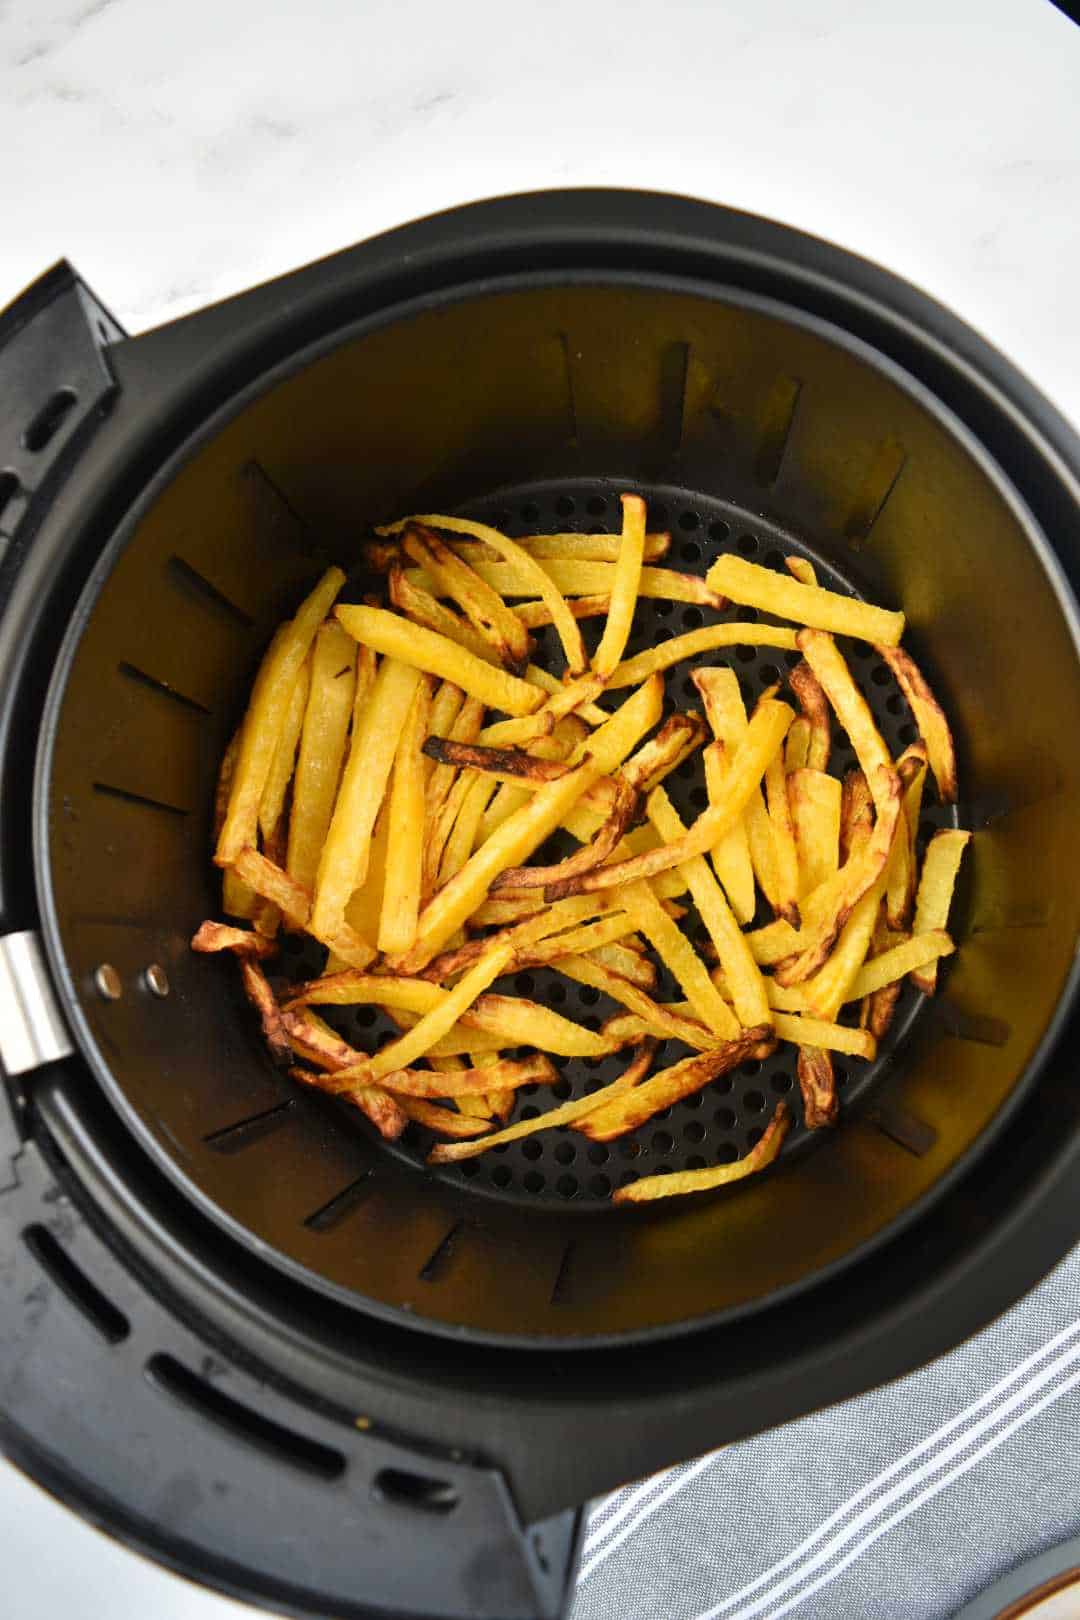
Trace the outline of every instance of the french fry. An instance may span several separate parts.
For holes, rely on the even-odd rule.
[[[453,1097],[482,1094],[492,1088],[499,1090],[514,1090],[528,1083],[555,1083],[559,1074],[547,1057],[537,1054],[523,1059],[503,1059],[490,1066],[465,1069],[447,1073],[416,1069],[393,1070],[382,1077],[382,1086],[394,1095],[401,1094],[424,1098]]]
[[[521,748],[492,746],[478,743],[468,744],[430,736],[424,743],[423,752],[429,759],[440,763],[487,773],[502,782],[522,779],[537,783],[557,780],[568,773],[569,766],[544,759]]]
[[[611,938],[617,921],[629,923],[629,919],[624,917],[605,919],[589,926],[598,937],[605,928],[609,933],[609,938],[579,954],[586,954],[594,961],[609,968],[647,992],[654,992],[658,974],[655,965],[643,952],[632,949],[621,934],[615,938]],[[573,931],[584,936],[585,929]],[[637,938],[637,934],[630,934],[629,939]]]
[[[272,837],[282,817],[288,785],[292,778],[309,692],[311,672],[311,656],[309,653],[301,665],[293,685],[285,718],[260,800],[259,813],[259,825],[264,841]]]
[[[971,840],[971,832],[950,829],[937,832],[930,841],[924,860],[917,893],[913,928],[915,936],[946,927],[956,879],[964,852]],[[934,994],[937,981],[937,964],[933,961],[912,972],[912,981],[924,994]]]
[[[621,535],[565,532],[547,535],[535,535],[518,538],[517,545],[538,560],[568,560],[618,562]],[[653,563],[666,555],[670,547],[670,532],[650,532],[645,535],[644,560]],[[496,553],[482,542],[457,541],[454,548],[469,560],[495,561]]]
[[[849,860],[854,850],[869,839],[873,825],[873,800],[865,774],[860,768],[846,773],[842,785],[839,845],[841,865]]]
[[[953,953],[955,946],[948,933],[941,929],[931,929],[916,934],[873,957],[859,970],[849,989],[848,1000],[859,1000],[902,980],[909,973],[915,973],[934,964],[939,959]]]
[[[739,645],[765,646],[792,650],[795,646],[796,632],[788,628],[765,624],[736,622],[705,626],[674,637],[620,663],[612,673],[607,683],[608,691],[637,684],[651,674],[664,671],[676,664],[712,651]],[[642,577],[650,571],[642,569]]]
[[[416,686],[396,750],[386,810],[388,826],[384,884],[378,934],[378,949],[386,954],[409,949],[415,937],[420,902],[425,821],[424,757],[420,751],[427,735],[431,704],[431,678],[422,676]]]
[[[408,523],[402,535],[402,547],[406,554],[435,580],[440,595],[448,596],[457,603],[473,627],[497,653],[499,660],[516,673],[521,673],[531,653],[531,639],[522,622],[498,594],[432,530],[418,523]],[[403,573],[398,589],[417,591],[416,583]]]
[[[904,628],[904,616],[815,586],[807,585],[731,554],[723,554],[705,574],[708,585],[731,600],[819,630],[892,646],[899,644]]]
[[[315,883],[312,930],[321,937],[339,928],[350,896],[364,882],[370,853],[371,835],[386,789],[398,742],[422,674],[413,666],[388,656],[381,664],[370,692],[359,692],[361,702],[354,707],[352,740],[330,826],[322,849]]]
[[[395,1100],[399,1108],[408,1119],[440,1134],[459,1139],[475,1138],[491,1130],[490,1120],[483,1116],[458,1113],[434,1103],[418,1098],[399,1095]]]
[[[772,1015],[762,977],[736,921],[704,858],[698,855],[681,866],[692,896],[723,967],[738,1021],[746,1028],[772,1024]],[[683,824],[663,789],[658,787],[650,797],[649,810],[651,820],[666,843],[672,843],[684,834]],[[694,1003],[699,1016],[703,1016],[703,1009]],[[690,993],[687,983],[680,979],[689,997]]]
[[[809,768],[824,772],[828,765],[831,749],[831,727],[827,697],[817,677],[805,659],[789,673],[788,682],[800,705],[802,719],[806,721],[809,732],[805,765]]]
[[[611,596],[602,594],[564,599],[568,610],[576,620],[606,616],[610,607]],[[530,630],[544,627],[553,622],[551,610],[544,601],[522,601],[516,604],[514,610],[521,622]]]
[[[310,915],[311,893],[299,885],[281,868],[254,849],[249,848],[241,851],[235,860],[235,870],[243,881],[258,894],[278,907],[294,928],[307,931],[352,966],[363,969],[374,959],[375,953],[371,946],[342,920],[338,925],[324,932],[318,930]]]
[[[443,681],[439,685],[432,698],[429,720],[429,734],[441,738],[449,737],[465,703],[465,693],[451,682]],[[425,784],[429,781],[434,769],[434,762],[426,759],[424,769]]]
[[[762,1171],[777,1158],[790,1125],[790,1113],[785,1103],[780,1102],[763,1136],[744,1157],[731,1163],[704,1169],[646,1177],[614,1190],[612,1201],[618,1204],[650,1202],[658,1199],[711,1190],[718,1186],[730,1184]]]
[[[608,817],[589,843],[561,861],[548,866],[522,866],[508,868],[495,879],[490,890],[493,895],[511,889],[543,888],[573,878],[598,866],[611,857],[630,823],[638,814],[641,796],[637,788],[625,780],[617,779],[615,801]]]
[[[513,716],[528,716],[543,704],[543,694],[533,685],[501,669],[491,666],[446,637],[400,618],[387,610],[363,605],[347,605],[334,610],[338,619],[350,635],[382,655],[452,682],[487,705]]]
[[[599,1091],[578,1099],[572,1099],[535,1118],[518,1122],[477,1142],[438,1144],[431,1151],[427,1162],[435,1164],[460,1161],[486,1151],[491,1147],[518,1140],[539,1130],[577,1123],[595,1110],[638,1085],[648,1071],[655,1048],[647,1043],[618,1078]]]
[[[395,1140],[402,1134],[408,1124],[408,1117],[396,1100],[381,1088],[373,1087],[354,1087],[340,1094],[361,1110],[386,1140]],[[324,1074],[316,1074],[295,1066],[290,1068],[289,1073],[295,1080],[319,1090],[334,1090],[333,1085],[328,1085]]]
[[[776,908],[780,915],[798,928],[800,920],[798,902],[800,890],[800,873],[794,826],[788,794],[784,760],[778,750],[767,764],[764,777],[766,805],[772,830],[777,892]]]
[[[615,972],[604,964],[586,957],[565,957],[556,959],[552,965],[566,977],[599,990],[625,1007],[642,1021],[634,1037],[643,1032],[662,1040],[675,1039],[698,1050],[713,1050],[722,1040],[702,1021],[658,1002],[634,982]],[[729,1010],[730,1027],[738,1032],[738,1027]],[[615,1045],[624,1044],[628,1036],[620,1036]]]
[[[529,560],[564,597],[611,595],[616,567],[613,563],[583,561],[575,559]],[[645,565],[641,571],[638,593],[642,597],[703,605],[719,611],[727,606],[726,598],[699,576]],[[517,563],[476,561],[475,572],[502,596],[535,598],[539,594],[534,575]],[[427,590],[438,589],[437,584],[425,570],[416,570],[412,581]]]
[[[755,872],[750,835],[752,829],[759,842],[759,861],[769,864],[761,887],[772,904],[776,893],[772,835],[760,789],[753,793],[743,816],[721,835],[711,852],[712,863],[738,921],[744,926],[752,921],[756,909]],[[723,781],[730,766],[730,759],[746,732],[747,720],[737,677],[729,667],[717,667],[695,670],[691,677],[704,703],[707,720],[720,747],[705,752],[705,777],[710,806],[721,802]]]
[[[934,776],[941,803],[955,803],[958,793],[958,781],[954,742],[945,714],[919,669],[906,651],[893,645],[879,644],[875,649],[892,671],[907,701],[926,746],[930,768]]]
[[[866,958],[885,880],[883,871],[856,903],[845,922],[832,952],[814,975],[805,980],[804,991],[808,1011],[822,1020],[832,1022],[849,995],[850,987]]]
[[[906,929],[911,920],[917,885],[917,867],[915,845],[923,788],[927,767],[925,747],[920,743],[908,749],[896,763],[904,789],[900,822],[890,858],[886,890],[886,909],[888,924],[895,931]]]
[[[848,736],[869,785],[877,813],[881,815],[884,803],[892,794],[891,778],[896,777],[893,762],[864,697],[856,686],[849,669],[831,636],[820,630],[799,631],[797,639],[799,647]]]
[[[487,1097],[487,1105],[493,1117],[501,1122],[505,1122],[514,1108],[516,1097],[515,1088],[500,1088],[489,1093]],[[497,1051],[471,1053],[469,1060],[473,1067],[493,1069],[502,1061],[502,1054]]]
[[[833,1062],[830,1053],[820,1047],[799,1046],[797,1058],[797,1072],[803,1103],[805,1127],[810,1130],[831,1126],[836,1123],[839,1111],[839,1099]]]
[[[872,1062],[876,1056],[876,1042],[869,1030],[852,1028],[805,1014],[775,1012],[772,1016],[777,1037],[802,1047],[809,1046],[859,1057]]]
[[[495,781],[485,775],[469,772],[466,778],[466,789],[439,865],[438,883],[444,886],[465,864],[474,849],[481,819],[496,786]]]
[[[784,770],[789,775],[798,769],[805,768],[807,763],[811,732],[810,724],[805,715],[799,715],[792,723],[785,742],[784,759]]]
[[[278,947],[275,941],[265,937],[255,930],[237,928],[211,920],[205,920],[190,941],[190,948],[197,953],[217,953],[228,949],[237,955],[261,959],[276,955]]]
[[[231,785],[228,808],[215,853],[216,864],[229,867],[241,849],[255,844],[262,796],[291,701],[294,684],[318,628],[346,579],[342,569],[330,568],[291,619],[277,634],[256,678],[241,733],[241,738]]]
[[[556,703],[548,703],[540,713],[551,713],[556,721],[574,713],[593,728],[604,724],[609,717],[608,713],[596,705],[591,699],[604,691],[606,684],[602,678],[591,672],[565,683],[538,666],[529,665],[525,677],[533,684],[540,687],[551,698],[558,699]]]
[[[420,524],[454,533],[472,536],[497,552],[502,561],[491,566],[497,569],[509,570],[522,589],[508,591],[496,580],[490,580],[501,597],[515,594],[541,597],[547,607],[560,638],[571,674],[579,674],[587,668],[587,662],[579,629],[563,598],[562,589],[549,566],[544,566],[530,551],[491,526],[441,514],[428,515],[404,520],[406,524]],[[474,571],[484,579],[484,565],[478,565]],[[379,529],[378,533],[391,532],[401,525],[391,525],[387,530]]]
[[[657,723],[662,705],[662,682],[644,684],[590,739],[590,755],[565,778],[542,786],[527,805],[515,812],[474,854],[449,883],[433,897],[421,915],[416,945],[406,960],[392,964],[402,971],[418,971],[443,947],[456,929],[462,926],[502,870],[522,863],[556,827],[588,786],[616,769],[644,733]]]
[[[242,955],[238,958],[245,995],[258,1014],[267,1045],[273,1058],[279,1062],[288,1060],[291,1051],[283,1016],[278,1006],[272,990],[262,970],[250,955]]]
[[[787,779],[787,788],[794,830],[798,861],[800,900],[837,872],[839,864],[839,841],[842,789],[840,781],[820,770],[808,767],[791,772]]]
[[[458,644],[484,662],[497,665],[504,661],[501,645],[478,630],[470,623],[413,582],[409,573],[398,563],[393,563],[388,574],[388,594],[391,602],[405,618]]]
[[[590,1113],[577,1122],[577,1129],[594,1141],[609,1141],[637,1128],[659,1111],[696,1092],[749,1057],[751,1050],[769,1031],[748,1030],[713,1051],[697,1054],[680,1061]]]
[[[791,555],[784,558],[788,572],[797,580],[804,585],[817,586],[818,582],[816,571],[809,560],[795,555]]]
[[[593,670],[606,679],[611,676],[622,657],[629,636],[638,596],[645,546],[645,503],[639,496],[623,495],[621,499],[623,516],[621,542],[613,576],[608,614],[602,637],[592,661]]]
[[[320,857],[332,817],[357,684],[357,647],[332,620],[319,627],[312,650],[308,699],[305,711],[296,766],[285,865],[290,875],[303,886],[313,890]]]
[[[665,912],[651,887],[643,881],[626,885],[619,892],[620,901],[640,932],[646,937],[682,987],[698,1018],[720,1040],[733,1040],[738,1032],[738,1022],[710,979],[707,970],[686,936]],[[733,934],[739,932],[703,858],[697,857],[696,863],[688,863],[682,868],[706,926],[723,931],[725,914]],[[650,801],[654,823],[664,836],[662,823],[674,831],[674,824],[682,825],[662,787],[656,789]],[[767,1016],[769,1008],[761,998]]]
[[[573,880],[573,892],[618,886],[645,877],[652,877],[711,849],[724,831],[738,819],[760,781],[769,761],[780,747],[793,714],[789,706],[766,698],[759,705],[735,754],[730,771],[725,779],[722,801],[702,812],[688,832],[676,842],[625,860],[611,863]],[[562,885],[546,891],[550,899],[561,898]]]

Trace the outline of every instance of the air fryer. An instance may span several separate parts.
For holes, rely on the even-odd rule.
[[[679,199],[586,191],[484,203],[405,228],[136,339],[127,339],[68,266],[51,271],[0,318],[2,805],[0,812],[0,1050],[7,1073],[0,1200],[11,1264],[0,1279],[0,1402],[11,1456],[96,1522],[196,1578],[287,1613],[491,1617],[558,1616],[571,1589],[582,1501],[596,1491],[873,1385],[948,1347],[1016,1299],[1080,1233],[1067,1183],[1080,1121],[1069,1020],[1080,897],[1072,840],[1080,796],[1077,760],[1077,440],[1011,368],[957,321],[879,269],[769,223]],[[976,832],[953,918],[960,948],[935,999],[910,992],[874,1067],[847,1073],[838,1131],[795,1131],[770,1175],[714,1196],[628,1212],[608,1197],[626,1176],[743,1151],[778,1096],[799,1104],[784,1056],[742,1069],[610,1148],[561,1132],[434,1172],[418,1140],[381,1143],[353,1109],[295,1087],[268,1059],[228,965],[190,954],[190,933],[221,906],[209,854],[214,774],[270,632],[331,560],[360,592],[359,542],[374,524],[412,510],[455,510],[527,531],[615,526],[620,490],[638,489],[692,572],[729,548],[768,565],[797,550],[834,586],[908,613],[908,643],[954,720],[962,768],[958,822]],[[911,741],[910,718],[884,668],[865,647],[858,669],[891,746]],[[636,646],[699,622],[700,609],[648,602],[635,620]],[[782,654],[743,647],[730,656],[750,695],[783,674]],[[562,1066],[563,1095],[618,1072],[612,1060]],[[587,1022],[606,1010],[578,991],[560,1009]],[[556,978],[538,970],[519,988],[549,1000]],[[696,780],[675,777],[679,806],[693,814]],[[950,817],[929,803],[923,837]],[[359,1045],[380,1026],[343,1023]]]

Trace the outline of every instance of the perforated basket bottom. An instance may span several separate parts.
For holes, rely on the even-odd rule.
[[[637,1131],[611,1143],[592,1143],[569,1127],[542,1131],[459,1164],[428,1172],[470,1186],[476,1193],[528,1203],[543,1200],[606,1203],[613,1189],[644,1175],[710,1166],[740,1158],[759,1138],[779,1098],[787,1100],[794,1117],[783,1153],[805,1152],[830,1134],[805,1130],[793,1046],[781,1044],[767,1061],[750,1061],[657,1115]],[[859,596],[851,580],[779,525],[717,500],[667,485],[637,487],[647,501],[649,530],[671,529],[671,549],[660,565],[701,574],[726,550],[785,573],[784,557],[796,553],[812,560],[822,586]],[[467,516],[494,524],[512,536],[538,532],[618,533],[623,482],[596,480],[571,486],[546,484],[502,490],[467,507]],[[728,664],[736,671],[748,709],[800,659],[797,653],[741,645],[712,653],[667,671],[665,711],[701,708],[690,670],[700,664]],[[840,644],[894,756],[917,737],[915,725],[890,672],[865,642],[841,640]],[[619,1007],[606,996],[542,967],[497,982],[494,990],[530,996],[595,1031]],[[560,1079],[554,1087],[527,1085],[518,1091],[510,1121],[534,1118],[562,1100],[596,1091],[620,1074],[631,1054],[621,1053],[601,1059],[557,1059]],[[755,620],[756,611],[736,605],[720,615],[693,605],[647,600],[638,605],[627,656],[707,622]],[[908,1034],[924,999],[907,984],[898,1003],[894,1023],[873,1064],[842,1056],[833,1059],[843,1107],[868,1092]],[[351,1043],[372,1051],[399,1032],[386,1015],[371,1006],[321,1010]],[[667,778],[666,789],[686,822],[707,804],[700,753]],[[296,936],[286,937],[284,970],[298,978],[321,971],[323,951]],[[936,829],[956,822],[955,810],[938,804],[928,778],[919,835],[919,852]],[[421,1165],[434,1136],[412,1124],[399,1143],[384,1149]],[[536,662],[561,674],[565,660],[551,628],[538,632]],[[835,727],[830,771],[841,776],[857,763],[845,735]],[[688,1055],[689,1049],[675,1040],[658,1048],[652,1073]],[[557,859],[578,847],[568,835],[558,835],[544,846],[544,859]],[[662,1001],[682,999],[683,992],[662,968],[655,994]],[[599,639],[602,619],[582,621],[589,650]],[[681,926],[694,938],[704,938],[696,912],[692,908]],[[359,1130],[369,1128],[356,1112],[344,1104]],[[621,692],[603,700],[612,709],[627,695]],[[755,926],[772,917],[763,902]],[[840,1020],[857,1022],[856,1004]]]

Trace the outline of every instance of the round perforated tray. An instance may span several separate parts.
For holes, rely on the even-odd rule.
[[[531,1202],[540,1199],[603,1204],[613,1189],[645,1175],[728,1162],[744,1154],[759,1138],[778,1099],[786,1099],[795,1117],[783,1153],[803,1152],[829,1133],[805,1131],[793,1047],[782,1044],[765,1062],[751,1061],[655,1116],[636,1132],[608,1144],[590,1142],[567,1126],[536,1134],[435,1172],[491,1196]],[[637,489],[647,500],[649,530],[670,529],[673,542],[661,565],[703,575],[718,554],[728,550],[783,572],[786,554],[810,558],[822,585],[852,595],[860,594],[836,568],[778,525],[717,500],[661,484]],[[618,533],[621,516],[618,496],[627,484],[598,480],[587,484],[534,486],[501,491],[467,508],[467,516],[492,523],[512,536],[541,532]],[[800,654],[742,645],[675,666],[666,676],[665,713],[701,707],[689,673],[698,664],[729,664],[737,672],[748,711],[764,689],[783,679]],[[839,641],[894,756],[916,739],[915,725],[890,672],[866,643]],[[495,983],[494,990],[530,996],[595,1031],[619,1007],[599,992],[541,967]],[[629,1059],[622,1053],[601,1059],[557,1059],[561,1079],[555,1087],[528,1085],[518,1091],[511,1121],[535,1117],[561,1100],[593,1092],[617,1077]],[[627,656],[707,622],[754,621],[755,610],[736,606],[719,615],[690,604],[642,600],[634,621]],[[873,1065],[847,1056],[833,1060],[843,1105],[868,1091],[909,1031],[923,998],[907,984],[901,995],[892,1027]],[[351,1043],[373,1051],[399,1032],[388,1017],[371,1006],[321,1010]],[[665,784],[686,822],[707,804],[700,754],[680,765]],[[287,936],[284,968],[293,978],[320,972],[322,951],[296,936]],[[939,805],[928,777],[919,834],[920,854],[933,830],[956,822],[953,809]],[[399,1143],[385,1150],[422,1162],[434,1137],[412,1124]],[[565,664],[555,632],[549,628],[537,633],[536,662],[560,673]],[[841,776],[857,763],[845,735],[834,725],[830,772]],[[688,1055],[689,1049],[675,1040],[658,1047],[652,1073]],[[540,859],[556,860],[578,846],[563,833],[543,846]],[[662,1001],[682,999],[683,992],[662,967],[655,994]],[[603,620],[582,621],[587,646],[596,646]],[[698,940],[704,935],[692,907],[682,926]],[[762,902],[755,926],[770,920],[771,912]],[[842,1013],[841,1021],[857,1022],[857,1004]],[[602,701],[613,709],[626,694],[620,692]],[[351,1108],[358,1129],[369,1128]]]

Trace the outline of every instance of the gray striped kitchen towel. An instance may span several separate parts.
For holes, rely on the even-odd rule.
[[[975,1338],[911,1375],[863,1396],[687,1463],[600,1500],[591,1511],[572,1620],[850,1620],[946,1620],[993,1580],[1035,1554],[1080,1532],[1080,1253],[1078,1247],[1026,1298]]]

